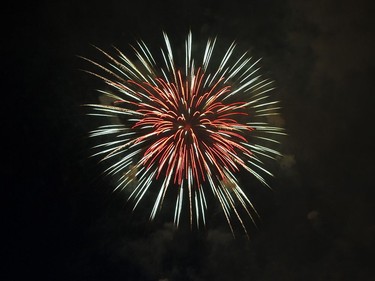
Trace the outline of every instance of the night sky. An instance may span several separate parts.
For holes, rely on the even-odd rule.
[[[3,268],[0,272],[0,280],[192,280],[196,281],[213,280],[375,280],[374,142],[373,133],[375,49],[374,38],[375,10],[370,1],[332,1],[267,0],[197,1],[120,1],[32,1],[28,4],[2,7],[3,19],[1,63],[3,120],[2,125],[2,170],[4,174],[2,188]],[[249,49],[253,57],[262,57],[262,71],[276,82],[275,97],[281,101],[282,122],[288,134],[280,149],[285,156],[269,167],[276,177],[267,179],[274,190],[269,190],[250,177],[240,179],[248,185],[249,194],[260,215],[257,228],[249,226],[250,240],[239,230],[234,239],[218,205],[208,209],[209,222],[206,228],[190,230],[187,224],[175,230],[168,205],[154,222],[149,221],[148,200],[133,214],[124,193],[112,192],[114,181],[101,175],[102,166],[89,156],[93,142],[86,137],[95,124],[81,104],[97,101],[99,82],[80,70],[89,66],[77,56],[95,58],[98,54],[92,44],[109,51],[113,45],[126,52],[131,51],[128,45],[142,39],[157,50],[162,41],[162,29],[168,33],[176,48],[182,48],[185,36],[190,28],[197,43],[217,35],[220,42],[230,44],[234,39],[242,49]]]

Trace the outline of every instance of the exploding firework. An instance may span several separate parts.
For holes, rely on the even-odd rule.
[[[119,181],[115,189],[124,189],[134,185],[129,198],[133,199],[135,209],[150,188],[158,190],[150,216],[153,220],[162,205],[168,189],[177,191],[174,215],[174,222],[178,227],[183,206],[187,206],[190,217],[190,224],[206,223],[205,213],[207,209],[206,193],[211,191],[219,202],[232,231],[231,216],[237,217],[246,233],[246,228],[239,209],[244,210],[251,219],[256,212],[249,198],[241,187],[237,178],[240,171],[248,171],[267,187],[263,174],[271,174],[263,165],[263,159],[268,158],[274,159],[281,154],[272,147],[278,142],[276,136],[284,134],[282,128],[268,124],[267,117],[277,114],[278,102],[271,99],[272,81],[263,78],[259,73],[258,60],[254,60],[245,53],[235,56],[235,43],[232,43],[218,62],[212,58],[216,39],[208,40],[201,57],[194,56],[192,50],[192,35],[190,31],[185,42],[185,56],[182,68],[177,65],[169,38],[163,33],[165,45],[161,50],[161,59],[159,63],[144,42],[140,41],[133,47],[137,60],[132,60],[115,47],[116,55],[111,55],[103,50],[97,49],[108,59],[108,64],[104,65],[89,59],[85,59],[99,68],[97,72],[88,72],[98,77],[109,86],[109,90],[99,91],[110,98],[112,104],[88,104],[92,109],[92,115],[106,118],[106,124],[91,132],[91,137],[106,136],[106,140],[96,146],[98,156],[103,160],[117,159],[109,164],[105,172],[111,175],[118,175]]]

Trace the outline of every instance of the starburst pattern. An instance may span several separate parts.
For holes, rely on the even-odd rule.
[[[254,61],[246,53],[234,58],[235,43],[231,44],[218,64],[214,63],[212,57],[216,40],[208,40],[203,56],[200,60],[192,55],[192,35],[190,31],[185,42],[185,58],[184,67],[180,68],[176,65],[173,50],[168,36],[164,33],[165,48],[161,50],[162,60],[158,64],[145,43],[140,40],[134,48],[137,60],[133,61],[116,48],[117,55],[113,56],[102,50],[98,49],[108,60],[108,65],[103,65],[89,59],[85,59],[97,66],[102,74],[95,72],[88,72],[103,80],[111,90],[99,91],[113,100],[112,104],[87,104],[95,111],[91,115],[108,118],[118,117],[119,122],[110,122],[91,132],[91,137],[106,136],[111,140],[106,140],[95,147],[99,151],[94,155],[101,155],[103,161],[116,157],[116,161],[107,168],[106,173],[120,176],[116,189],[124,189],[133,183],[135,187],[129,197],[135,200],[134,209],[151,187],[155,188],[155,182],[160,183],[150,217],[153,219],[161,207],[168,189],[178,189],[175,206],[174,221],[177,226],[180,221],[181,211],[187,200],[190,216],[190,224],[203,222],[207,223],[205,213],[207,208],[206,195],[208,188],[219,201],[232,232],[231,218],[234,213],[246,232],[246,228],[238,208],[243,208],[252,220],[256,212],[251,202],[237,181],[237,174],[244,170],[255,176],[262,184],[267,185],[262,174],[271,174],[263,165],[262,158],[274,158],[281,154],[271,147],[278,142],[273,136],[284,134],[283,129],[278,127],[269,125],[266,121],[268,116],[277,114],[278,102],[271,99],[272,81],[263,78],[259,73],[258,60]]]

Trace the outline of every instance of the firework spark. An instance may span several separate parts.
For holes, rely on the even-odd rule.
[[[85,59],[95,65],[103,74],[89,72],[104,81],[111,90],[99,91],[113,100],[112,105],[100,104],[88,104],[93,110],[92,115],[108,118],[117,117],[119,122],[110,122],[91,132],[91,137],[106,136],[110,138],[96,146],[97,153],[104,161],[116,157],[116,161],[108,166],[106,173],[120,176],[116,189],[125,189],[132,184],[136,186],[129,197],[135,201],[134,209],[156,181],[160,184],[150,218],[153,219],[161,207],[168,189],[174,188],[178,190],[175,206],[174,221],[178,227],[180,220],[181,212],[186,200],[190,216],[190,224],[206,223],[205,213],[207,208],[206,193],[207,187],[219,201],[232,232],[231,216],[234,214],[246,232],[245,225],[238,208],[245,210],[252,220],[256,212],[251,202],[241,187],[236,177],[241,170],[249,172],[263,184],[267,184],[262,174],[272,174],[263,167],[262,158],[275,158],[281,154],[271,147],[278,142],[273,136],[284,134],[282,128],[269,125],[266,121],[268,116],[277,114],[278,102],[271,99],[272,81],[262,78],[259,73],[258,60],[254,60],[245,53],[234,59],[235,42],[231,44],[218,64],[211,61],[216,39],[208,40],[202,59],[192,56],[192,35],[190,31],[185,42],[185,60],[183,68],[177,67],[169,37],[164,33],[165,48],[161,50],[162,58],[160,65],[156,60],[145,43],[140,40],[134,48],[137,60],[133,61],[116,48],[116,57],[98,49],[109,60],[106,66],[89,59]]]

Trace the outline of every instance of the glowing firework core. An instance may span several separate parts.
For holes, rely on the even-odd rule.
[[[239,171],[237,164],[246,165],[237,155],[236,149],[247,155],[252,155],[251,151],[245,148],[239,141],[248,141],[241,134],[233,131],[254,130],[249,126],[239,124],[236,120],[237,115],[248,115],[238,110],[246,106],[244,102],[225,104],[223,100],[229,91],[229,86],[218,87],[224,78],[220,79],[215,85],[207,90],[203,88],[202,81],[204,76],[199,68],[197,73],[189,80],[182,76],[180,71],[177,72],[178,78],[178,84],[168,83],[156,77],[157,85],[152,85],[145,83],[141,85],[133,81],[129,81],[139,87],[135,90],[146,92],[150,102],[142,103],[133,103],[138,107],[137,111],[144,116],[133,127],[148,133],[138,137],[136,142],[140,142],[146,139],[152,141],[144,153],[141,163],[149,169],[153,164],[157,163],[157,171],[156,178],[170,174],[174,174],[173,183],[181,185],[183,180],[188,180],[192,183],[190,188],[197,189],[206,178],[205,176],[216,172],[220,180],[226,180],[225,168],[231,171]],[[190,169],[193,174],[188,174]]]

